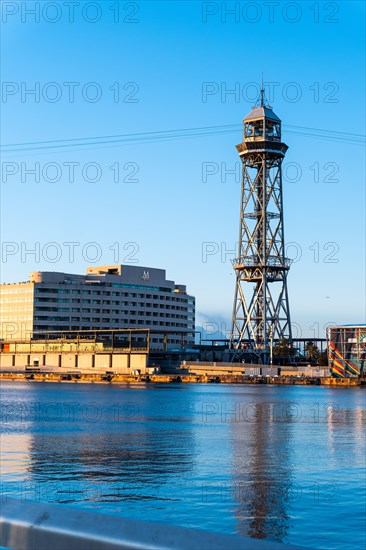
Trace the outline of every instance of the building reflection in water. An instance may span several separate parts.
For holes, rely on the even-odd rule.
[[[114,408],[103,406],[103,413],[97,422],[86,422],[84,418],[78,417],[72,422],[55,424],[55,433],[50,433],[50,424],[45,431],[39,430],[31,435],[29,471],[34,481],[44,487],[45,499],[50,502],[68,502],[89,501],[115,504],[144,500],[158,501],[170,499],[187,472],[192,470],[195,443],[189,419],[177,419],[172,439],[172,415],[175,411],[160,410],[155,396],[155,405],[151,403],[149,392],[145,390],[137,396],[135,413],[126,417],[123,410],[117,420]],[[151,416],[145,418],[144,411],[149,411]]]
[[[365,432],[366,418],[365,401],[361,398],[359,403],[355,400],[353,407],[342,408],[335,402],[329,403],[325,409],[324,419],[327,429],[327,448],[330,466],[337,468],[343,467],[345,468],[349,467],[350,456],[353,457],[353,462],[356,462],[358,456],[364,459],[365,455]],[[343,433],[353,433],[352,439],[339,437]],[[343,452],[346,444],[348,452]]]
[[[5,430],[1,435],[1,452],[2,456],[1,461],[1,471],[2,483],[5,485],[19,480],[23,481],[27,474],[29,462],[29,451],[31,443],[31,435],[24,433],[7,433]]]

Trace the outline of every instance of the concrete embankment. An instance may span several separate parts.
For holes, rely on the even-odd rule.
[[[261,384],[284,385],[294,385],[348,387],[366,386],[366,378],[338,378],[326,377],[320,378],[297,376],[277,376],[273,377],[265,376],[242,376],[229,374],[227,375],[216,375],[168,374],[140,375],[135,376],[118,374],[114,375],[88,374],[70,374],[49,372],[36,373],[14,372],[0,372],[0,382],[13,381],[46,382],[73,383],[94,383],[135,384],[158,383],[214,383],[237,384]]]

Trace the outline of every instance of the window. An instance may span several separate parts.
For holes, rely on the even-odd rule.
[[[57,289],[45,288],[36,288],[37,292],[42,293],[57,293],[58,291]]]

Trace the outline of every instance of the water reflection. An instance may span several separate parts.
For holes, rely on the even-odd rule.
[[[350,512],[364,508],[365,458],[365,393],[361,390],[334,390],[321,387],[267,387],[212,385],[171,385],[134,388],[73,384],[9,384],[3,397],[2,475],[5,493],[20,498],[65,503],[126,516],[231,533],[236,532],[262,539],[272,539],[295,544],[301,541],[312,547],[334,549],[365,547],[365,532],[361,514]],[[72,402],[75,415],[68,415]]]
[[[345,467],[349,464],[350,456],[353,457],[357,455],[364,457],[366,453],[365,446],[365,432],[366,416],[365,403],[362,399],[359,407],[356,402],[354,408],[341,408],[337,402],[328,403],[325,408],[326,412],[324,420],[327,428],[327,446],[329,455],[329,459],[334,467]],[[354,435],[350,441],[347,437],[347,453],[345,453],[343,447],[346,441],[341,437],[339,437],[342,432],[352,433]]]
[[[192,470],[195,445],[190,417],[182,418],[177,414],[175,402],[170,396],[161,398],[153,391],[135,391],[132,403],[129,389],[112,393],[116,400],[107,400],[104,387],[103,398],[90,404],[90,393],[82,392],[77,394],[77,401],[66,400],[63,393],[50,403],[41,403],[35,415],[34,408],[28,409],[27,422],[27,451],[26,462],[27,484],[22,489],[30,499],[34,498],[54,502],[108,502],[116,504],[144,500],[160,501],[171,498],[164,487],[174,484],[174,480]],[[8,480],[15,481],[8,470]],[[126,403],[130,409],[126,415]],[[73,402],[72,415],[69,409]],[[116,402],[119,409],[116,415]],[[85,413],[87,405],[89,413]]]
[[[291,441],[293,415],[289,412],[285,421],[278,416],[272,403],[264,402],[257,402],[252,406],[251,414],[243,417],[241,422],[232,423],[234,498],[236,504],[235,515],[238,521],[238,529],[240,533],[261,539],[270,538],[274,540],[282,541],[286,538],[289,528],[288,503],[296,491],[292,478]]]

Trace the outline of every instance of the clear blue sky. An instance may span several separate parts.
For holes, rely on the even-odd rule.
[[[74,6],[73,23],[67,6],[60,1],[58,11],[47,1],[40,2],[41,10],[36,16],[23,10],[35,8],[35,2],[2,2],[2,67],[2,144],[24,143],[239,124],[253,105],[254,83],[263,80],[274,88],[273,107],[284,123],[283,139],[288,145],[284,186],[285,230],[289,256],[302,255],[291,268],[288,281],[292,321],[298,325],[303,336],[324,336],[323,324],[365,322],[365,194],[364,149],[352,134],[364,134],[365,48],[365,2],[264,2],[104,2],[79,2]],[[223,262],[219,252],[234,248],[238,233],[240,186],[234,175],[221,178],[221,164],[232,170],[238,161],[234,145],[242,140],[239,126],[231,132],[124,143],[3,152],[2,197],[2,240],[20,251],[1,259],[2,281],[9,282],[27,279],[30,271],[43,270],[83,273],[90,262],[80,250],[89,242],[99,243],[100,265],[135,257],[140,265],[166,268],[168,277],[186,285],[197,301],[197,322],[230,323],[235,278],[229,258]],[[319,138],[319,131],[306,136],[292,125],[343,133],[340,140]],[[84,178],[81,167],[96,162],[102,177],[93,184],[93,166]],[[217,163],[218,173],[202,179],[202,163]],[[203,243],[218,243],[210,249],[220,251],[202,260]],[[122,177],[115,183],[110,166],[120,163]],[[25,172],[39,162],[40,182]],[[23,253],[40,242],[41,257]],[[69,82],[76,82],[74,102],[69,101]],[[65,242],[77,242],[73,261]],[[39,85],[39,99],[23,92]],[[59,259],[49,262],[56,250],[46,244],[57,242]],[[117,259],[109,248],[118,241],[120,250]],[[75,181],[70,181],[69,163],[75,163]],[[240,7],[235,16],[224,12],[236,4]],[[212,83],[210,95],[201,95],[206,83]],[[90,102],[96,90],[103,95],[97,102]],[[137,168],[134,181],[122,181]],[[119,23],[111,8],[119,4]],[[116,103],[114,93],[119,82],[120,100]],[[56,173],[55,164],[59,167],[59,181],[51,182]],[[236,87],[241,96],[224,92]],[[294,162],[302,175],[296,180]],[[95,250],[90,246],[87,251],[91,258]],[[41,174],[50,162],[49,173]],[[55,93],[62,95],[52,103]]]

